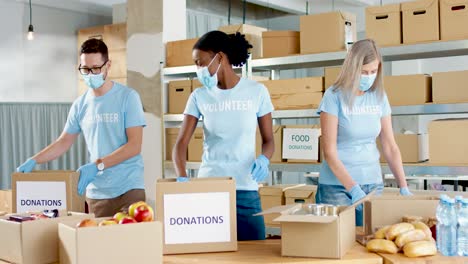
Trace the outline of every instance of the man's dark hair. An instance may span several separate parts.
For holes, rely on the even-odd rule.
[[[93,38],[85,41],[81,46],[80,55],[83,54],[100,53],[102,56],[104,61],[108,61],[108,48],[106,44],[101,40]]]

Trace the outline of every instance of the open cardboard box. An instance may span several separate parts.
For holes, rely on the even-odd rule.
[[[7,220],[9,216],[0,217],[0,259],[14,263],[51,263],[58,262],[59,258],[58,241],[58,224],[63,221],[72,220],[79,221],[82,219],[91,217],[90,215],[79,213],[71,213],[71,215],[56,218],[28,221],[20,223]]]
[[[58,228],[60,255],[60,264],[114,263],[112,264],[140,263],[150,263],[155,264],[162,263],[162,223],[157,221],[131,224],[76,228],[80,220],[73,220],[60,223]],[[99,222],[108,218],[99,218],[95,221]]]
[[[356,237],[355,218],[355,207],[367,200],[370,194],[363,199],[350,206],[345,206],[339,207],[337,216],[293,215],[294,211],[300,209],[302,205],[300,204],[280,206],[263,211],[258,215],[263,215],[273,213],[280,213],[281,215],[273,221],[281,223],[281,252],[282,256],[320,258],[341,259],[355,244]]]

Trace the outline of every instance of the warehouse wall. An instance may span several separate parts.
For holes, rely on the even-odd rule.
[[[29,23],[29,5],[19,2],[6,0],[0,0],[0,33],[2,37],[0,43],[0,75],[0,101],[9,102],[71,102],[77,97],[77,76],[76,72],[77,62],[77,42],[76,33],[77,29],[93,26],[112,23],[112,17],[96,15],[41,6],[33,4],[33,23],[35,31],[35,40],[29,42],[26,38],[26,34]]]

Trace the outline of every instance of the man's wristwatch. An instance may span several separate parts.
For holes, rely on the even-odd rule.
[[[103,171],[105,168],[105,166],[102,160],[103,159],[97,159],[96,162],[97,167],[99,171]]]

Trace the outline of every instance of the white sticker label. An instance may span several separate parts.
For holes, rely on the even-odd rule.
[[[351,47],[354,42],[354,36],[352,28],[352,26],[351,22],[345,22],[345,46],[347,50]]]
[[[66,210],[67,203],[66,186],[66,182],[52,182],[30,181],[17,181],[16,186],[17,191],[16,198],[17,198],[16,203],[18,213],[43,211],[41,210],[50,209]]]
[[[200,193],[178,194],[167,194],[163,196],[164,208],[164,222],[165,244],[209,243],[223,242],[227,242],[231,241],[230,213],[230,196],[229,192],[218,192],[216,193]]]
[[[284,128],[283,131],[283,159],[295,159],[314,160],[318,160],[319,151],[318,150],[319,144],[320,129],[314,128]]]

